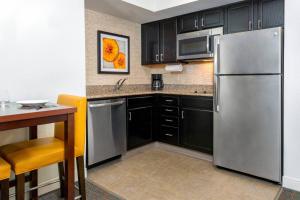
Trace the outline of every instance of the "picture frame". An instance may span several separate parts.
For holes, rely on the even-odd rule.
[[[98,49],[97,53],[98,65],[98,74],[130,74],[130,37],[128,36],[113,33],[102,31],[97,31],[97,45]]]

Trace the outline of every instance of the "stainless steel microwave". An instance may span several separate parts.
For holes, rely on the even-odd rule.
[[[198,31],[188,33],[178,34],[177,37],[177,60],[197,60],[206,58],[213,58],[214,36],[223,34],[223,28],[221,27],[219,28],[209,29]]]

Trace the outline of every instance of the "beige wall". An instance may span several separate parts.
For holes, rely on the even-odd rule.
[[[105,14],[86,9],[85,18],[86,16],[86,77],[87,85],[112,85],[116,83],[119,78],[128,78],[127,84],[149,84],[151,81],[151,73],[164,73],[164,82],[167,84],[193,84],[212,85],[213,81],[213,68],[212,63],[207,62],[198,64],[185,65],[183,72],[175,73],[166,72],[163,65],[155,66],[141,66],[141,25],[136,23]],[[100,30],[130,36],[130,75],[117,75],[97,74],[97,31]]]

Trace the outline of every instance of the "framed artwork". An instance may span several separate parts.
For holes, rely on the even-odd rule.
[[[130,46],[130,39],[128,36],[120,35],[112,33],[102,31],[98,31],[97,35],[98,41],[98,53],[97,58],[98,56],[98,74],[106,73],[107,74],[129,74],[130,72],[130,54],[129,50]]]

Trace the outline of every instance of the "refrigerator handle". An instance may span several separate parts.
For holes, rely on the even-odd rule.
[[[214,74],[219,74],[220,57],[220,41],[219,36],[216,36],[214,40]]]
[[[219,76],[217,75],[215,75],[214,82],[214,110],[215,112],[219,112],[219,91],[220,93],[219,88]]]

